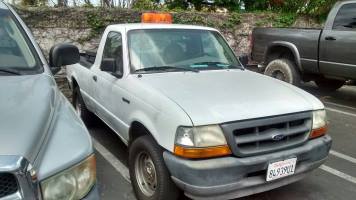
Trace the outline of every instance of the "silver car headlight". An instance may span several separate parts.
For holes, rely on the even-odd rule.
[[[326,111],[324,110],[318,110],[313,112],[312,130],[312,131],[309,138],[312,139],[325,135],[327,131],[327,120]]]
[[[187,158],[205,158],[212,157],[225,156],[231,154],[231,152],[223,132],[220,127],[221,126],[215,125],[207,125],[209,126],[187,127],[182,126],[177,128],[175,143],[174,153],[179,156]]]
[[[95,183],[96,181],[96,160],[94,155],[92,155],[77,165],[72,167],[57,174],[41,182],[42,195],[44,200],[76,200],[84,198],[89,192]]]

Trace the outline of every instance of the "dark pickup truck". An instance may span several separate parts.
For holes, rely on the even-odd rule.
[[[292,84],[297,85],[302,81],[315,81],[319,88],[329,91],[337,90],[344,85],[347,80],[356,80],[356,0],[337,2],[329,14],[324,29],[308,29],[286,28],[257,28],[253,30],[251,41],[251,59],[263,70],[265,74],[287,82]]]

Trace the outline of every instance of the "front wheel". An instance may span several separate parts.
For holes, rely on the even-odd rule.
[[[331,92],[337,90],[342,87],[345,83],[346,82],[342,80],[328,79],[324,78],[320,78],[315,80],[316,85],[322,90],[327,92]]]
[[[179,191],[171,179],[167,168],[165,165],[163,158],[163,152],[161,148],[151,136],[146,135],[136,139],[131,145],[129,151],[129,165],[131,181],[136,197],[140,200],[174,200],[178,199],[179,195]]]

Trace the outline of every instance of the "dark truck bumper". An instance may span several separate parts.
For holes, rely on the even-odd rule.
[[[302,146],[291,149],[264,155],[240,158],[234,157],[228,157],[200,160],[190,160],[177,157],[168,152],[164,152],[164,159],[167,166],[176,185],[184,191],[186,195],[194,199],[229,199],[241,197],[270,190],[279,187],[295,182],[303,178],[309,173],[320,166],[326,159],[329,153],[332,141],[330,136],[324,136],[313,140],[311,140]],[[297,157],[297,163],[294,175],[269,182],[266,181],[266,174],[268,163],[287,159]]]

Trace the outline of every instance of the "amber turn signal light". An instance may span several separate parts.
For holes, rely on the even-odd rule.
[[[193,159],[204,158],[208,158],[217,157],[226,156],[231,154],[231,151],[228,145],[217,146],[213,147],[197,148],[191,148],[179,146],[176,145],[174,149],[174,154],[181,157]]]
[[[160,23],[171,24],[173,21],[172,15],[168,13],[143,13],[141,17],[141,22],[144,23]]]
[[[326,134],[327,130],[327,126],[322,127],[317,129],[312,130],[312,131],[309,137],[311,139],[317,138],[322,136]]]

